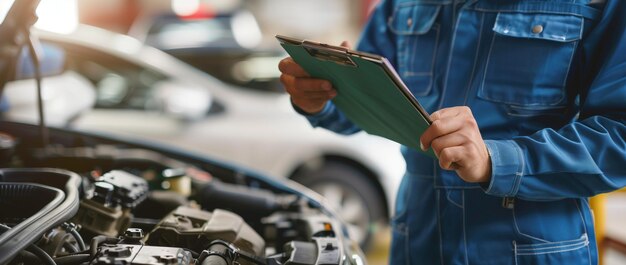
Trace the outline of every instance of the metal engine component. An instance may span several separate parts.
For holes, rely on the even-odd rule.
[[[84,230],[88,231],[94,234],[99,234],[114,237],[123,232],[129,227],[132,217],[131,210],[145,199],[148,195],[149,189],[147,181],[139,177],[118,169],[105,174],[94,183],[95,187],[93,196],[89,199],[85,199],[80,202],[80,207],[78,212],[72,221],[81,224]]]
[[[180,248],[147,246],[137,245],[119,244],[111,245],[105,244],[100,249],[96,257],[91,263],[93,265],[106,265],[110,264],[115,265],[121,264],[132,265],[183,265],[194,264],[194,260],[192,257],[191,253]]]
[[[268,258],[267,263],[269,265],[314,265],[318,264],[329,265],[337,265],[342,264],[341,259],[342,254],[338,240],[334,238],[314,238],[314,242],[291,241],[285,244],[284,248],[287,252]]]
[[[211,242],[215,240],[222,240],[230,242],[234,245],[242,250],[259,256],[264,254],[265,242],[239,215],[220,209],[210,212],[188,207],[181,206],[164,218],[149,234],[145,242],[149,245],[174,246],[188,248],[195,251],[200,252],[208,248]]]
[[[81,250],[85,250],[86,247],[77,231],[78,226],[72,223],[65,223],[60,226],[53,229],[44,234],[37,244],[46,252],[50,254],[53,257],[62,256],[81,251]]]
[[[247,217],[256,216],[266,216],[278,211],[286,211],[291,209],[297,200],[296,196],[281,196],[262,189],[255,189],[248,187],[221,182],[222,181],[213,180],[203,185],[197,193],[197,199],[204,209],[212,210],[217,208],[230,209],[236,212],[241,213]]]
[[[74,222],[80,223],[86,231],[88,231],[94,234],[102,234],[111,237],[115,237],[122,231],[129,227],[132,214],[126,210],[122,210],[120,206],[114,207],[108,207],[92,200],[83,200],[80,204],[79,213],[71,220]]]
[[[96,183],[107,183],[112,185],[113,189],[111,194],[96,194],[94,197],[101,201],[105,199],[104,203],[112,203],[121,205],[124,208],[133,208],[143,201],[148,196],[149,188],[147,181],[142,178],[121,170],[114,170],[105,174],[98,179]],[[110,200],[107,198],[110,195]]]
[[[313,242],[307,242],[293,241],[288,243],[285,247],[289,256],[287,260],[281,263],[287,265],[291,264],[296,265],[313,265],[317,264],[334,265],[339,265],[341,260],[341,252],[339,249],[339,241],[334,238],[315,238]]]

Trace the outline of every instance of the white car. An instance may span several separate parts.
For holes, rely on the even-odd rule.
[[[335,206],[343,219],[355,226],[351,234],[366,247],[377,226],[388,219],[405,166],[397,144],[382,138],[361,133],[350,136],[341,136],[320,128],[315,129],[292,109],[288,95],[283,93],[257,91],[229,86],[208,75],[185,64],[158,50],[144,45],[133,38],[82,25],[76,32],[66,35],[43,32],[38,33],[42,42],[59,46],[66,54],[66,72],[59,77],[48,77],[43,80],[44,105],[59,107],[58,97],[45,97],[57,90],[67,90],[68,81],[54,82],[55,78],[74,78],[76,87],[82,87],[86,92],[61,93],[73,97],[63,101],[71,115],[51,114],[50,108],[45,108],[49,116],[68,117],[64,122],[53,118],[55,125],[69,126],[84,130],[120,134],[150,141],[156,141],[248,167],[267,175],[293,179],[322,194],[330,204]],[[4,88],[9,104],[21,93],[26,93],[35,86],[11,82]],[[33,114],[23,116],[24,108],[14,108],[4,115],[10,119],[28,119],[35,121]],[[94,102],[92,107],[86,108],[77,115],[75,106],[85,102]]]

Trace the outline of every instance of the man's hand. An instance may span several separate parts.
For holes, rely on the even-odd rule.
[[[422,149],[426,150],[431,146],[439,159],[440,167],[447,170],[455,170],[462,179],[467,182],[489,182],[491,175],[491,160],[485,144],[481,136],[477,123],[468,107],[463,106],[441,109],[431,114],[432,125],[424,132],[420,139]]]
[[[285,86],[286,92],[290,94],[293,104],[309,114],[313,114],[321,111],[324,107],[327,101],[335,97],[337,93],[330,82],[325,80],[312,78],[290,57],[280,60],[279,69],[282,73],[280,79],[284,86]]]
[[[329,81],[326,80],[311,78],[290,56],[280,61],[278,68],[282,72],[280,79],[284,86],[285,86],[286,92],[290,94],[292,103],[304,111],[310,114],[314,114],[320,112],[328,101],[336,96],[337,92]],[[348,42],[344,41],[340,45],[349,49],[350,45]]]

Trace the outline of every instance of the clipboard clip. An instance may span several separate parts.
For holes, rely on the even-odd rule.
[[[303,48],[312,56],[320,60],[328,61],[343,65],[354,67],[359,67],[352,59],[348,53],[348,49],[343,47],[326,45],[326,44],[317,43],[305,40],[302,44]]]

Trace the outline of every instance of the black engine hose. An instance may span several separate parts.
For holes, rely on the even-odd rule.
[[[61,257],[55,258],[54,260],[56,263],[58,265],[77,264],[85,262],[90,260],[90,258],[91,258],[89,254],[76,254],[74,255],[69,255]]]
[[[0,257],[0,264],[5,264],[21,251],[36,241],[46,232],[50,229],[68,220],[75,215],[78,210],[79,202],[79,194],[78,192],[81,181],[81,177],[75,173],[66,170],[56,169],[35,168],[31,169],[0,169],[0,186],[4,185],[35,186],[39,188],[29,188],[22,193],[17,193],[18,195],[37,196],[38,200],[27,200],[30,202],[37,201],[41,201],[42,191],[60,193],[61,202],[55,202],[56,206],[50,207],[53,202],[41,206],[34,210],[30,209],[31,212],[36,212],[9,230],[0,235],[0,253],[4,253]],[[10,217],[11,212],[2,211],[4,217]],[[9,196],[15,195],[11,192],[5,194]],[[0,206],[5,206],[10,204],[0,204]],[[27,216],[17,216],[23,218]],[[14,182],[11,184],[5,182]]]
[[[25,258],[29,260],[33,260],[35,258],[44,263],[48,265],[58,265],[55,261],[49,254],[39,247],[33,244],[29,246],[24,250],[19,251],[21,252],[19,253],[26,257]],[[1,224],[0,225],[0,231],[4,232],[11,228],[5,225]]]
[[[86,246],[84,241],[76,229],[72,229],[70,232],[75,238],[78,244],[79,248],[81,251],[86,250]]]
[[[0,211],[3,218],[11,219],[6,215],[11,215],[16,219],[25,219],[12,228],[4,225],[0,226],[2,231],[0,238],[0,253],[7,254],[0,256],[0,265],[9,261],[21,251],[39,239],[48,229],[41,229],[39,220],[45,219],[45,216],[51,214],[62,202],[64,198],[64,194],[61,190],[51,187],[38,184],[28,183],[0,183]],[[37,196],[37,200],[32,200],[32,196]]]
[[[65,247],[68,251],[70,253],[76,253],[80,251],[78,248],[68,241],[66,241],[63,243],[63,247]]]
[[[84,241],[82,237],[78,232],[76,228],[76,225],[72,223],[64,223],[62,226],[65,230],[73,236],[77,242],[79,247],[79,250],[82,251],[86,250],[86,246]]]
[[[19,253],[16,257],[12,262],[16,261],[17,260],[23,264],[37,264],[41,263],[39,258],[34,254],[26,250],[23,250],[19,252]],[[17,259],[19,258],[20,260]]]
[[[121,240],[117,238],[108,237],[103,235],[99,235],[92,238],[90,244],[90,259],[93,259],[97,254],[98,249],[99,245],[103,243],[116,244]]]
[[[57,263],[53,260],[51,256],[39,247],[33,244],[33,245],[28,246],[26,250],[32,253],[38,257],[44,264],[51,265],[57,265]]]

